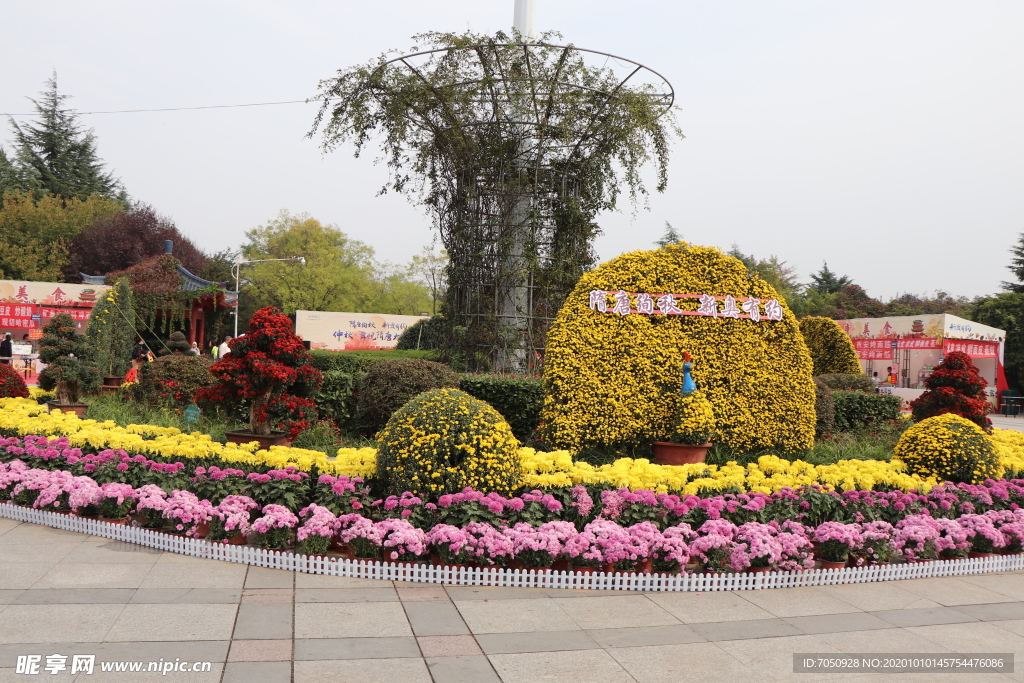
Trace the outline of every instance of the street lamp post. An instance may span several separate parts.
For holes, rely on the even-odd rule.
[[[298,263],[303,265],[307,264],[305,258],[300,256],[295,256],[287,258],[244,260],[240,255],[231,268],[236,281],[236,292],[240,293],[240,270],[241,266],[246,264],[276,261]],[[240,305],[240,296],[234,312],[234,337],[238,337],[238,309]]]

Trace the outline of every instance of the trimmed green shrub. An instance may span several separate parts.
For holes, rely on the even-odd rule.
[[[816,432],[816,438],[830,434],[836,431],[836,406],[831,391],[826,384],[817,377],[814,378],[815,388]]]
[[[211,386],[217,382],[209,371],[214,362],[212,358],[190,354],[172,354],[160,357],[153,362],[144,364],[139,371],[139,381],[130,387],[131,394],[137,400],[148,403],[172,404],[176,407],[184,407],[193,402],[197,391],[201,388]]]
[[[922,420],[908,429],[899,440],[894,449],[895,456],[905,463],[909,471],[924,476],[935,476],[938,480],[979,484],[989,478],[998,479],[1003,476],[1003,468],[991,441],[980,426],[969,420],[956,414],[948,413]]]
[[[860,373],[861,369],[855,349],[851,339],[834,319],[818,316],[809,316],[800,320],[800,329],[812,357],[814,375],[842,373],[851,374]]]
[[[356,390],[362,373],[357,374],[336,370],[322,371],[323,379],[320,389],[314,398],[319,416],[330,418],[340,429],[355,430],[356,402]]]
[[[188,354],[191,347],[190,343],[186,339],[184,333],[180,331],[175,331],[170,334],[168,339],[164,344],[159,347],[158,355],[183,354]]]
[[[816,379],[821,381],[829,388],[833,390],[843,390],[858,391],[876,393],[876,387],[872,379],[866,375],[862,374],[853,374],[835,373],[833,374],[824,374],[816,376]]]
[[[515,436],[521,440],[529,439],[537,428],[543,403],[543,381],[540,377],[497,375],[461,375],[458,388],[474,397],[486,402],[496,409],[509,423]]]
[[[427,360],[406,358],[393,360],[377,361],[360,379],[357,400],[357,418],[360,428],[367,433],[375,433],[384,426],[393,413],[414,397],[425,391],[440,388],[458,388],[460,378],[449,366]]]
[[[448,342],[448,329],[445,318],[439,314],[429,318],[421,320],[405,330],[399,339],[395,349],[400,350],[434,350],[443,349]]]
[[[355,352],[344,352],[321,350],[309,350],[309,354],[313,360],[311,364],[323,373],[335,371],[353,374],[365,373],[378,359],[362,355]]]
[[[441,388],[420,394],[397,410],[380,433],[377,459],[378,473],[388,493],[397,494],[408,491],[429,500],[446,493],[456,493],[467,487],[509,496],[518,485],[520,477],[519,445],[508,424],[497,411],[487,404],[457,389]]]
[[[836,428],[840,431],[847,431],[860,428],[875,422],[898,419],[900,413],[901,399],[897,396],[837,390],[831,392],[835,407],[835,418]]]
[[[60,405],[69,405],[78,403],[80,393],[95,389],[100,384],[100,374],[94,362],[94,353],[85,336],[77,332],[75,320],[68,313],[58,313],[43,329],[43,336],[40,341],[39,358],[47,366],[38,376],[38,386],[45,391],[55,391],[55,402]]]

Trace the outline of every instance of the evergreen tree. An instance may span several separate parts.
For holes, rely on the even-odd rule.
[[[1002,287],[1009,292],[1024,293],[1024,232],[1019,237],[1016,245],[1011,250],[1012,258],[1010,264],[1006,267],[1017,277],[1017,282],[1003,282]]]
[[[827,262],[823,262],[823,268],[817,273],[810,276],[812,281],[809,287],[823,293],[836,293],[840,292],[849,285],[853,284],[852,278],[845,276],[839,276],[828,268]]]
[[[42,92],[39,100],[31,99],[40,118],[39,122],[20,125],[11,119],[17,155],[12,159],[4,155],[0,162],[0,182],[2,190],[19,189],[50,194],[63,197],[84,199],[94,194],[125,201],[126,195],[118,179],[104,169],[104,165],[97,156],[95,136],[91,130],[84,130],[78,122],[76,112],[64,105],[69,96],[59,93],[55,74],[47,82],[47,88]]]
[[[653,243],[660,248],[662,248],[670,244],[675,244],[680,242],[683,240],[683,236],[677,232],[669,222],[665,220],[665,229],[662,236]]]

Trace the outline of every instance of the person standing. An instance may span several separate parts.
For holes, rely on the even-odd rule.
[[[5,334],[3,341],[0,341],[0,362],[7,364],[11,364],[11,358],[13,355],[13,349],[12,336],[9,332]]]
[[[229,341],[231,340],[231,335],[225,335],[223,343],[219,346],[218,353],[218,358],[223,359],[230,351]]]

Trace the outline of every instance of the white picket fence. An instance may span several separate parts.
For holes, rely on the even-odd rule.
[[[456,585],[564,589],[655,591],[709,591],[750,590],[872,582],[1024,570],[1023,554],[865,567],[760,573],[688,574],[583,573],[543,570],[513,570],[501,568],[457,568],[336,558],[322,558],[245,546],[238,546],[182,537],[151,530],[7,504],[0,504],[0,517],[83,533],[191,556],[305,573],[370,579]]]

